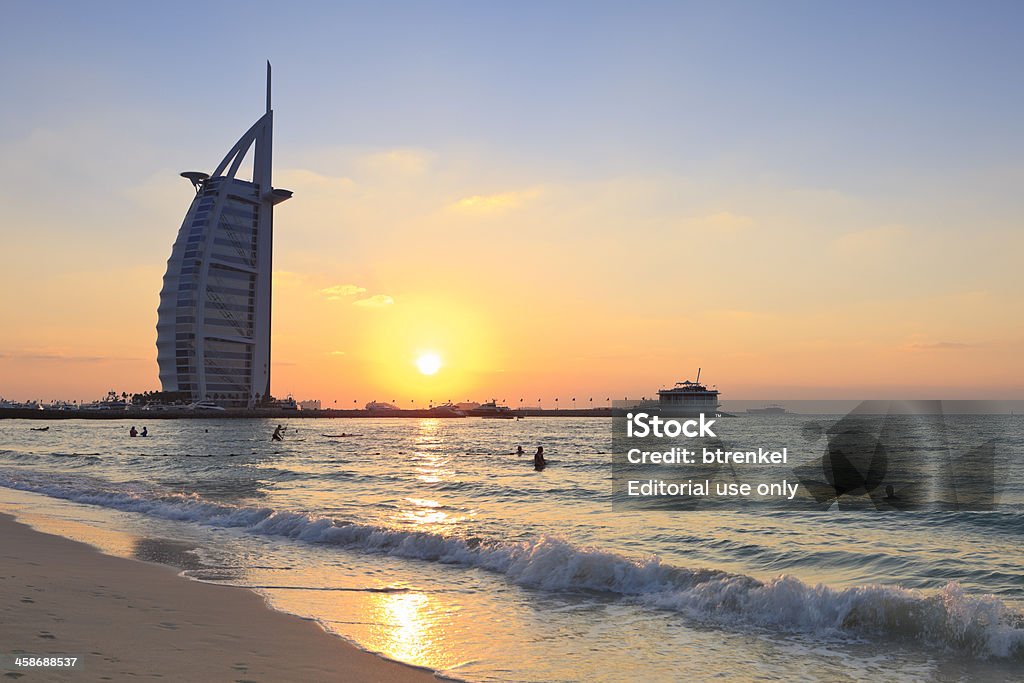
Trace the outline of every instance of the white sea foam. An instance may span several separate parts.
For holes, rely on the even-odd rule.
[[[85,481],[0,470],[0,485],[77,502],[210,526],[240,528],[253,533],[425,561],[481,568],[501,574],[516,585],[551,591],[596,591],[618,595],[652,608],[677,611],[700,621],[830,635],[871,636],[909,640],[965,652],[980,658],[1024,658],[1024,617],[993,596],[967,596],[955,582],[933,593],[876,585],[835,588],[820,584],[811,586],[789,575],[763,582],[752,577],[708,569],[690,569],[664,564],[658,558],[632,559],[613,553],[576,546],[560,538],[545,536],[532,541],[512,542],[444,536],[436,533],[400,530],[336,520],[302,512],[224,505],[205,501],[194,495],[156,495],[147,491],[115,490]]]

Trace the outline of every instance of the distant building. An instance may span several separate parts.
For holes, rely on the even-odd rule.
[[[309,400],[299,401],[299,408],[302,410],[321,410],[321,400],[317,399],[313,399]]]
[[[266,112],[232,147],[211,176],[202,172],[181,173],[197,190],[172,248],[160,296],[157,329],[158,366],[163,390],[190,394],[192,401],[211,400],[224,407],[250,408],[270,394],[271,271],[272,267],[273,206],[291,197],[292,192],[271,187],[273,113],[271,109],[270,68],[267,64]],[[251,181],[236,177],[243,159],[254,146],[253,169]]]

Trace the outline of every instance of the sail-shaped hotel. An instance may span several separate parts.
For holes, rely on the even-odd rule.
[[[209,400],[227,408],[251,408],[270,394],[271,272],[272,268],[273,206],[291,197],[291,191],[271,187],[272,149],[271,69],[267,63],[266,113],[237,141],[211,175],[199,171],[180,174],[193,183],[196,193],[174,242],[163,281],[158,311],[157,340],[159,373],[163,391],[187,394],[193,402]],[[250,148],[253,152],[251,180],[236,177]]]

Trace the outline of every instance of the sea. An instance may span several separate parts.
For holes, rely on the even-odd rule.
[[[894,681],[1024,680],[1024,462],[1000,463],[997,504],[978,510],[918,510],[885,515],[872,508],[633,509],[614,502],[611,418],[532,417],[521,420],[388,418],[322,419],[187,419],[147,421],[148,438],[129,438],[130,422],[119,420],[0,420],[0,508],[41,530],[85,541],[111,554],[170,564],[191,580],[250,587],[275,609],[309,618],[361,648],[463,681]],[[737,417],[730,427],[761,443],[780,443],[838,417],[788,415]],[[531,455],[542,444],[550,466],[535,472]],[[285,426],[284,442],[269,439],[278,423]]]

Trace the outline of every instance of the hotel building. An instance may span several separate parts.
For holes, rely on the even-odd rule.
[[[196,193],[174,242],[163,280],[158,311],[157,338],[159,374],[163,391],[187,393],[193,401],[211,400],[226,408],[251,408],[270,393],[271,285],[273,229],[273,206],[291,197],[291,191],[273,188],[271,179],[273,113],[271,107],[271,72],[267,64],[266,111],[235,144],[212,173],[188,172],[180,174],[193,183]],[[253,151],[251,180],[236,177],[248,152]]]

